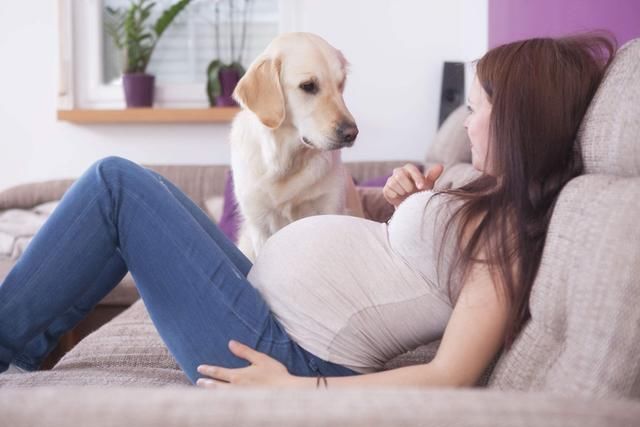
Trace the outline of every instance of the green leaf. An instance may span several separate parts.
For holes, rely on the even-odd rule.
[[[156,22],[154,26],[154,30],[156,34],[156,38],[159,39],[164,32],[171,23],[180,12],[189,4],[191,0],[180,0],[164,11],[160,17]]]
[[[140,43],[145,40],[152,39],[153,37],[151,33],[145,33],[147,34],[143,34],[136,38],[136,42]]]
[[[155,2],[150,3],[152,4],[147,5],[147,6],[142,8],[142,12],[145,13],[150,13],[153,8],[156,4]]]
[[[124,32],[123,32],[125,12],[118,8],[116,9],[109,7],[105,7],[105,13],[104,20],[106,33],[110,36],[113,41],[115,46],[122,51],[123,47]]]
[[[210,106],[215,106],[215,97],[221,95],[221,84],[219,80],[219,71],[224,65],[220,60],[216,59],[216,60],[211,61],[207,69],[207,86],[206,88]]]
[[[181,0],[164,11],[154,25],[149,28],[147,22],[151,15],[152,9],[156,6],[156,2],[149,0],[132,0],[129,6],[124,10],[106,7],[105,22],[105,28],[117,47],[123,51],[125,59],[125,72],[145,72],[146,69],[159,38],[179,13],[189,4],[191,0]]]

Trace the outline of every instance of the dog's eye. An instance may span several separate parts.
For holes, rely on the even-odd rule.
[[[301,83],[299,87],[305,92],[310,94],[314,94],[318,92],[318,88],[317,84],[313,81],[307,81],[309,82],[305,82]]]

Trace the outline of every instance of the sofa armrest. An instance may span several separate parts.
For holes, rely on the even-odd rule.
[[[142,164],[141,166],[154,170],[168,179],[182,190],[197,204],[205,210],[205,200],[210,197],[223,195],[228,165],[150,165]],[[65,178],[45,181],[41,181],[18,185],[0,191],[0,211],[8,209],[28,209],[40,204],[61,199],[69,187],[75,182],[76,178]]]
[[[0,211],[8,209],[29,209],[40,204],[61,199],[63,195],[72,184],[75,179],[59,179],[23,184],[8,188],[0,192]]]
[[[286,426],[313,425],[341,425],[360,426],[383,425],[405,425],[526,426],[606,426],[611,427],[636,425],[640,415],[640,402],[633,400],[591,399],[553,395],[549,393],[505,391],[481,389],[425,388],[352,388],[323,390],[307,389],[283,389],[240,387],[211,390],[188,386],[156,387],[89,387],[85,386],[25,388],[0,388],[0,410],[4,424],[16,427],[36,425],[61,426],[96,426],[130,425],[145,426],[255,425]]]

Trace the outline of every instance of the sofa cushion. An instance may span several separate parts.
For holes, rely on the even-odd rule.
[[[0,211],[10,209],[28,209],[41,204],[61,199],[63,195],[72,184],[75,179],[58,179],[17,185],[6,189],[0,192]]]
[[[165,346],[149,316],[143,301],[139,300],[124,312],[77,344],[75,348],[61,359],[54,369],[67,369],[79,366],[89,366],[114,368],[123,367],[147,367],[167,369],[179,369],[178,365]]]
[[[586,173],[596,174],[603,173],[624,176],[640,176],[640,38],[627,43],[619,49],[589,107],[578,135],[578,140],[581,145]]]
[[[126,388],[82,387],[43,387],[35,389],[0,389],[0,411],[4,425],[14,427],[40,426],[59,427],[93,427],[132,426],[142,427],[249,426],[281,427],[296,426],[477,426],[506,427],[619,427],[636,425],[640,415],[640,402],[628,400],[577,399],[542,393],[505,393],[497,391],[470,389],[368,387],[331,389],[327,391],[311,389],[279,389],[260,387],[227,388],[218,390],[176,387],[158,389],[132,385]]]
[[[124,312],[85,338],[63,357],[52,370],[10,376],[11,386],[68,385],[80,384],[85,385],[187,385],[191,384],[165,346],[150,318],[142,300],[139,300]],[[384,369],[391,369],[421,363],[428,363],[433,358],[440,342],[435,341],[399,356],[387,362]],[[483,385],[488,378],[489,369],[478,385]],[[0,386],[9,383],[7,378],[0,377]]]
[[[225,179],[229,166],[223,164],[219,165],[142,165],[157,172],[177,186],[179,188],[202,209],[206,211],[205,200],[215,196],[222,196],[224,191]]]
[[[640,178],[620,178],[599,175],[583,175],[569,182],[561,192],[551,220],[539,270],[530,297],[531,319],[522,331],[510,351],[504,353],[498,363],[489,383],[490,387],[513,390],[541,390],[568,395],[585,395],[601,397],[640,397],[640,310],[637,305],[640,300],[640,241]]]
[[[51,371],[43,371],[14,377],[12,384],[26,386],[49,384],[124,385],[140,380],[140,384],[168,385],[175,384],[190,385],[189,381],[180,369],[177,363],[164,344],[150,318],[142,300],[139,300],[124,312],[88,336],[62,358]],[[436,341],[419,347],[414,350],[398,356],[385,364],[384,369],[392,369],[404,366],[430,362],[434,357],[440,342]],[[478,385],[485,385],[493,368],[492,364],[485,372]],[[0,386],[3,380],[0,376]]]
[[[446,166],[458,163],[471,163],[471,158],[470,141],[463,123],[468,115],[466,106],[462,105],[456,109],[447,117],[438,130],[431,144],[428,148],[425,160],[425,171],[430,166],[436,163],[440,163]]]
[[[13,386],[60,385],[152,385],[156,386],[177,385],[191,385],[186,375],[182,372],[164,344],[148,315],[142,300],[139,301],[81,341],[59,361],[53,369],[25,374],[13,375],[8,380],[0,374],[0,386],[9,382]]]
[[[446,166],[442,174],[436,181],[434,185],[434,190],[443,190],[460,187],[476,178],[480,177],[481,172],[476,169],[469,163],[457,163]]]
[[[60,360],[53,370],[72,370],[80,368],[85,368],[114,370],[120,373],[128,369],[144,368],[164,370],[175,370],[183,375],[173,356],[168,351],[151,320],[141,299],[124,312],[88,336],[78,344]],[[418,363],[426,363],[432,359],[439,342],[434,342],[400,356],[388,362],[386,369]],[[189,382],[185,375],[184,380]]]
[[[35,373],[19,377],[19,384],[26,385],[48,384],[52,380],[59,383],[73,384],[78,381],[83,384],[125,384],[141,375],[145,382],[156,384],[190,384],[187,378],[180,369],[177,363],[164,344],[150,318],[143,301],[141,299],[124,312],[88,336],[79,343],[58,362],[52,371],[73,374],[69,379],[54,375],[38,377]],[[384,369],[390,369],[422,363],[428,363],[435,355],[441,341],[433,341],[392,359],[385,364]],[[485,385],[494,366],[491,363],[477,385]],[[90,378],[98,373],[100,378]]]
[[[7,275],[15,263],[15,262],[16,261],[5,258],[0,258],[0,284]]]
[[[129,306],[140,298],[136,285],[131,273],[127,272],[127,273],[118,285],[111,290],[100,302],[99,305],[114,306]]]

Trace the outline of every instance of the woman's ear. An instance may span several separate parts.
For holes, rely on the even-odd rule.
[[[284,97],[280,81],[280,60],[277,58],[262,57],[255,60],[238,83],[233,93],[233,98],[244,107],[255,113],[263,124],[272,129],[278,128],[284,120],[285,116],[285,108]]]

